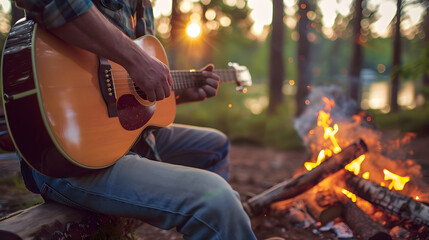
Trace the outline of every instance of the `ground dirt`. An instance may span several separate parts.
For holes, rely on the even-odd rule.
[[[230,152],[230,159],[231,165],[229,181],[231,185],[240,195],[242,201],[251,196],[262,192],[275,184],[290,178],[303,167],[303,163],[308,160],[309,154],[305,151],[282,151],[267,147],[261,147],[252,145],[232,144]],[[285,217],[285,213],[281,211],[271,212],[263,216],[252,218],[252,225],[257,238],[262,240],[270,237],[277,236],[287,239],[337,239],[336,235],[331,232],[325,232],[315,231],[314,227],[309,227],[305,228],[293,224]],[[417,138],[410,144],[410,148],[413,152],[415,159],[422,167],[423,174],[427,183],[429,178],[429,137]],[[180,235],[174,229],[168,230],[162,230],[152,227],[148,224],[145,224],[138,228],[134,234],[136,238],[144,240],[157,240],[182,239]],[[22,190],[17,191],[8,189],[7,181],[5,182],[0,182],[0,189],[1,193],[0,203],[15,202],[21,198],[36,198],[38,197]],[[15,160],[0,160],[0,178],[16,174],[19,170]],[[6,204],[0,206],[0,216],[15,211],[24,206],[23,204],[15,204],[15,206],[5,208]]]

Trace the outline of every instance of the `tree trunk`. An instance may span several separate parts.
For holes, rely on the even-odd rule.
[[[284,15],[284,5],[283,0],[273,0],[273,10],[272,29],[270,51],[270,71],[269,94],[269,112],[274,113],[279,105],[283,102],[283,95],[282,90],[284,78],[284,60],[283,56],[284,42],[284,25],[283,21]]]
[[[399,70],[401,62],[401,41],[400,24],[402,4],[402,0],[397,0],[397,4],[396,19],[394,35],[393,46],[393,51],[392,70],[391,79],[392,77],[391,86],[391,100],[390,98],[391,110],[393,112],[397,112],[399,109],[398,103],[399,79]]]
[[[354,33],[353,40],[354,38],[353,45],[353,52],[350,67],[349,91],[350,98],[356,101],[360,106],[361,91],[361,87],[360,72],[362,67],[363,57],[362,45],[361,36],[361,27],[362,13],[363,9],[362,6],[363,0],[356,0],[355,9],[354,22],[353,27]]]
[[[180,35],[182,32],[183,28],[181,25],[181,15],[179,7],[179,0],[172,0],[172,11],[170,23],[171,23],[171,40],[169,52],[168,57],[169,55],[169,65],[170,69],[177,69],[176,62],[178,57],[178,53],[177,49],[181,48],[180,47]]]
[[[215,36],[213,31],[205,31],[203,30],[208,20],[205,16],[206,13],[209,8],[209,5],[201,4],[202,8],[202,16],[201,21],[202,29],[202,33],[200,33],[204,36],[200,36],[204,39],[209,39],[204,41],[203,40],[201,51],[200,57],[199,59],[202,59],[208,62],[214,63],[213,46],[211,43]],[[198,60],[197,62],[201,62],[202,61]]]
[[[335,79],[335,76],[338,74],[339,70],[338,71],[339,62],[342,61],[341,57],[340,57],[336,54],[330,54],[329,59],[329,75],[330,79]],[[338,53],[342,47],[343,41],[341,38],[337,38],[337,39],[333,41],[332,40],[330,44],[332,45],[331,52],[334,53]]]
[[[299,14],[298,29],[299,36],[298,45],[298,50],[297,54],[298,60],[298,88],[296,96],[297,104],[297,109],[296,116],[298,116],[304,112],[305,106],[305,102],[309,91],[311,79],[310,70],[310,43],[307,37],[308,30],[310,27],[310,21],[307,16],[309,9],[309,0],[301,0],[297,3],[299,4],[298,16]]]

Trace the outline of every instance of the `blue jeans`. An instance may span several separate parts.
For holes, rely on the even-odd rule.
[[[216,239],[247,240],[256,239],[251,229],[249,218],[243,210],[238,194],[230,186],[227,182],[228,170],[228,153],[229,142],[226,136],[216,130],[178,125],[172,126],[158,130],[156,134],[156,146],[162,161],[154,161],[140,155],[148,155],[144,139],[137,142],[133,149],[136,153],[131,152],[120,159],[111,167],[84,176],[60,179],[51,178],[32,171],[37,186],[45,199],[50,199],[70,206],[84,209],[104,214],[138,218],[150,224],[163,229],[169,229],[176,227],[177,231],[183,234],[184,239],[194,239],[201,240]]]

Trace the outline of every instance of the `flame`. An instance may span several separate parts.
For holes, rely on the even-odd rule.
[[[360,171],[360,166],[363,161],[364,161],[365,157],[365,155],[362,155],[347,165],[346,164],[345,169],[352,172],[356,175],[358,175]]]
[[[335,103],[334,99],[330,99],[326,97],[322,97],[322,100],[325,104],[325,110],[330,111],[331,111],[332,108],[335,107]]]
[[[317,116],[317,127],[308,132],[308,137],[318,140],[318,144],[312,145],[312,148],[320,144],[319,146],[323,146],[319,152],[315,162],[308,162],[304,163],[305,168],[309,171],[318,166],[329,157],[342,151],[342,150],[338,143],[347,142],[349,139],[340,139],[336,136],[340,129],[340,124],[342,131],[347,131],[349,125],[344,125],[341,123],[336,123],[331,116],[331,112],[336,105],[334,99],[330,99],[326,97],[322,97],[322,101],[325,105],[320,111],[315,113]],[[405,185],[411,179],[407,176],[403,177],[384,169],[384,181],[377,181],[382,186],[388,186],[389,189],[402,190],[404,189]],[[357,175],[362,171],[361,165],[366,158],[370,159],[370,154],[360,156],[346,166],[345,169]],[[358,125],[365,121],[373,121],[372,117],[365,114],[365,112],[361,112],[353,116],[353,125]],[[401,139],[391,143],[394,146],[399,146],[408,143],[416,134],[411,133],[406,135]],[[354,202],[358,201],[356,195],[342,188],[342,193],[344,194]],[[370,179],[370,174],[374,179],[379,174],[367,171],[360,176],[364,179]],[[381,151],[382,146],[381,142],[374,139],[374,151]],[[419,196],[415,195],[414,199],[419,200]],[[322,130],[323,132],[323,140],[322,137]]]
[[[320,111],[318,117],[317,122],[317,126],[328,127],[329,127],[330,123],[331,125],[333,120],[330,118],[330,114],[326,112],[322,111]]]
[[[342,193],[352,200],[354,202],[358,201],[357,200],[357,199],[356,195],[345,189],[342,189]]]
[[[328,149],[325,149],[320,151],[318,157],[317,156],[317,161],[316,163],[312,162],[305,162],[304,164],[305,168],[309,171],[316,167],[322,163],[322,161],[324,161],[326,157],[328,157],[332,156],[332,152]]]
[[[338,124],[334,124],[333,128],[329,126],[331,125],[333,121],[331,117],[330,118],[330,113],[328,113],[324,111],[320,111],[319,114],[317,122],[317,126],[323,127],[324,129],[324,139],[330,139],[334,147],[332,152],[337,153],[341,151],[341,150],[335,137],[335,134],[339,131],[339,127]],[[328,101],[329,103],[329,100],[325,100],[325,102]],[[331,106],[328,104],[327,104],[327,105]]]
[[[332,156],[332,152],[334,153],[338,153],[342,150],[339,145],[336,138],[335,139],[335,135],[339,130],[338,124],[334,124],[334,126],[330,127],[333,121],[329,113],[324,111],[319,111],[317,122],[317,127],[324,127],[324,139],[330,139],[333,146],[332,149],[323,149],[319,152],[316,163],[312,162],[306,162],[304,165],[307,170],[311,170],[319,165],[328,157]],[[325,109],[329,110],[335,106],[335,102],[325,97],[321,98],[326,104]],[[314,130],[310,130],[309,134],[312,135],[314,134]]]
[[[341,152],[342,149],[339,146],[337,141],[335,137],[335,135],[338,131],[339,129],[338,124],[335,124],[333,128],[327,127],[325,127],[325,129],[324,138],[327,139],[329,138],[331,141],[334,147],[333,151],[334,153],[338,153]]]
[[[402,177],[391,172],[386,169],[383,170],[384,176],[384,180],[392,180],[392,181],[388,187],[390,189],[394,188],[396,190],[403,190],[406,183],[409,182],[410,178],[408,176]]]

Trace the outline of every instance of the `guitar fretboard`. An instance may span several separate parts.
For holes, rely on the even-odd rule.
[[[203,75],[201,71],[190,71],[174,70],[170,71],[170,72],[173,79],[173,83],[172,88],[173,90],[189,88],[197,87],[201,87],[205,84]],[[237,81],[236,70],[234,69],[217,69],[213,71],[220,77],[220,83],[234,83]]]

